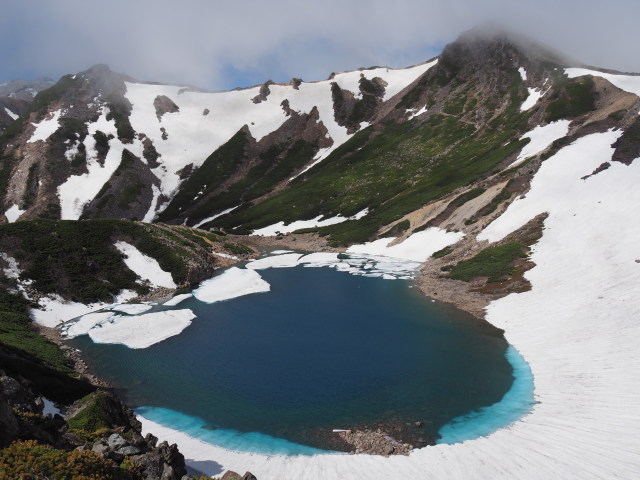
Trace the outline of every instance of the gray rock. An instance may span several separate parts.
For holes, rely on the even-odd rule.
[[[106,443],[102,441],[99,441],[95,443],[91,449],[92,451],[101,455],[105,456],[109,453],[111,449],[110,448]]]
[[[117,450],[127,445],[127,441],[120,435],[115,433],[110,436],[109,437],[107,441],[108,445],[111,449]]]
[[[125,455],[137,455],[143,452],[138,448],[132,445],[127,445],[119,448],[118,447],[117,452],[122,454]]]
[[[242,480],[242,476],[236,472],[228,470],[223,476],[222,476],[220,480]]]

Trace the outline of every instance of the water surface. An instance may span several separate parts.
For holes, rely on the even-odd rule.
[[[353,276],[327,268],[295,268],[260,270],[262,277],[271,284],[271,292],[250,295],[210,305],[191,298],[172,308],[191,308],[198,316],[183,333],[145,349],[136,350],[120,345],[93,344],[86,335],[72,341],[85,352],[92,367],[123,390],[128,404],[139,407],[144,416],[230,448],[268,453],[314,453],[303,446],[325,449],[341,448],[330,429],[384,424],[409,440],[437,438],[439,430],[449,422],[500,401],[513,384],[513,369],[505,357],[508,346],[500,331],[456,309],[425,298],[409,281]]]

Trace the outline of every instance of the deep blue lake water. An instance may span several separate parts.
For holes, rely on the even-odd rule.
[[[408,441],[436,439],[440,430],[454,419],[499,402],[513,385],[513,368],[505,356],[508,346],[500,331],[452,307],[428,300],[408,281],[353,276],[327,268],[296,268],[260,270],[260,275],[271,284],[271,292],[254,294],[210,305],[191,298],[172,308],[189,308],[198,316],[183,333],[145,349],[130,349],[121,345],[95,344],[85,335],[71,342],[83,351],[94,370],[123,390],[127,402],[149,418],[230,448],[277,453],[313,453],[302,445],[325,449],[340,449],[330,429],[382,425]],[[531,397],[532,386],[527,383],[520,386],[525,399]],[[416,428],[415,421],[425,422]]]

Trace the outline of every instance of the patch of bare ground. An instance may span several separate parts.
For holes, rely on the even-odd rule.
[[[522,292],[530,290],[531,286],[528,280],[524,277],[524,273],[536,265],[527,258],[516,259],[514,267],[514,271],[506,280],[497,282],[489,282],[487,277],[477,277],[468,282],[448,278],[441,268],[448,265],[453,265],[473,257],[490,245],[487,241],[478,242],[474,236],[467,236],[454,245],[451,253],[439,259],[433,258],[426,262],[421,271],[418,280],[418,286],[425,295],[442,302],[449,303],[481,319],[484,318],[484,311],[487,305],[492,301],[512,293]],[[511,242],[519,242],[526,246],[531,246],[541,237],[546,213],[537,216],[519,229],[492,246],[496,246]]]
[[[391,455],[407,455],[411,452],[413,448],[410,444],[400,442],[396,440],[381,429],[371,430],[366,429],[364,430],[346,430],[337,432],[338,436],[354,448],[348,453],[355,454],[368,454],[388,456]]]
[[[343,252],[347,249],[343,247],[335,248],[328,245],[326,238],[321,236],[316,233],[310,233],[298,234],[291,233],[282,235],[262,237],[264,236],[237,236],[228,234],[226,238],[248,246],[257,250],[262,253],[276,249],[288,249],[309,252]]]

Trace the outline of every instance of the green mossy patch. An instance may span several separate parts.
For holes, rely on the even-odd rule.
[[[510,242],[503,245],[486,248],[470,259],[462,261],[456,264],[443,267],[442,270],[450,272],[446,275],[450,278],[460,280],[467,282],[479,277],[488,277],[488,282],[498,282],[507,279],[514,271],[514,264],[516,260],[527,256],[525,252],[527,248],[524,244],[517,242]]]

